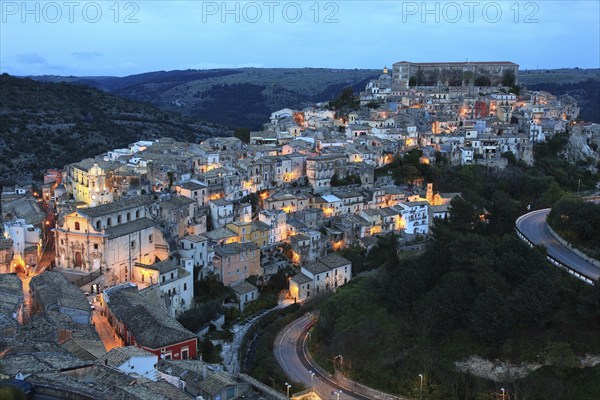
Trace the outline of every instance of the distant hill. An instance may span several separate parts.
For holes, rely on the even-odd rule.
[[[38,80],[57,82],[66,82],[90,85],[119,96],[153,104],[163,110],[176,111],[182,114],[234,127],[246,127],[252,129],[257,129],[267,122],[271,112],[284,107],[301,108],[320,101],[332,100],[346,87],[351,86],[357,91],[363,90],[368,80],[378,77],[382,71],[376,70],[305,68],[298,69],[274,68],[244,68],[234,69],[167,71],[153,72],[119,78],[115,77],[73,77],[39,76],[31,78]]]
[[[43,76],[31,77],[37,80],[85,84],[119,96],[153,104],[163,110],[171,111],[234,127],[260,128],[268,119],[271,112],[284,107],[301,108],[315,102],[331,100],[347,86],[353,87],[355,91],[363,90],[368,80],[379,76],[380,70],[305,68],[243,68],[239,69],[188,70],[160,71],[122,77],[75,77]],[[600,69],[565,68],[550,70],[524,70],[519,72],[519,82],[534,90],[547,90],[557,95],[570,94],[580,103],[582,119],[600,123]]]
[[[519,82],[532,90],[540,90],[547,91],[557,96],[564,95],[570,95],[577,101],[580,107],[580,118],[584,120],[593,122],[600,123],[600,69],[593,69],[563,68],[565,69],[541,70],[527,70],[519,72]]]
[[[228,128],[160,110],[156,107],[116,96],[88,86],[63,83],[52,83],[18,78],[3,74],[0,78],[0,180],[7,182],[29,182],[33,176],[39,178],[46,168],[57,167],[108,151],[114,148],[124,147],[137,140],[169,137],[185,141],[197,142],[210,136],[230,134]]]

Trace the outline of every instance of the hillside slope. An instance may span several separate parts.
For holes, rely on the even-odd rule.
[[[54,82],[69,82],[92,86],[116,95],[153,104],[163,110],[173,111],[233,127],[245,127],[257,130],[268,118],[271,112],[284,107],[301,108],[315,102],[331,100],[347,86],[353,87],[355,91],[363,90],[366,83],[380,74],[379,70],[307,68],[243,68],[239,69],[188,70],[160,71],[122,77],[79,77],[37,76],[32,79]],[[556,95],[569,94],[580,103],[582,119],[600,123],[600,69],[563,68],[550,70],[520,70],[519,82],[533,90],[547,90]]]
[[[381,72],[377,70],[306,68],[297,69],[275,68],[245,68],[241,69],[166,71],[153,72],[119,78],[115,77],[66,77],[46,76],[32,77],[38,80],[76,83],[90,85],[120,96],[153,104],[163,110],[175,111],[202,119],[235,127],[243,127],[257,129],[268,120],[271,112],[285,107],[301,108],[316,102],[334,99],[346,86],[352,86],[356,91],[363,90],[369,79],[376,78]]]
[[[227,128],[162,111],[155,107],[115,96],[87,86],[62,83],[47,83],[17,78],[4,74],[0,78],[0,179],[6,182],[28,182],[33,177],[39,177],[45,168],[57,167],[116,148],[122,147],[141,139],[152,139],[162,137],[172,137],[178,140],[197,141],[210,136],[228,134]]]

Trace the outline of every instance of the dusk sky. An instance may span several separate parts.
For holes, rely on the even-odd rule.
[[[415,1],[258,1],[254,2],[190,1],[76,1],[70,0],[28,2],[1,0],[0,71],[16,75],[110,75],[121,76],[159,70],[254,67],[380,68],[398,61],[514,61],[523,69],[572,67],[600,68],[600,1],[484,1],[429,2]]]

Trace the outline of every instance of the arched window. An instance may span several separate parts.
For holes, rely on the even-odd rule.
[[[99,230],[97,231],[101,230],[101,221],[99,220],[97,221],[96,222],[96,230]]]
[[[121,224],[122,220],[122,218],[120,214],[117,216],[117,223],[120,224]]]
[[[127,212],[127,221],[130,221],[131,219],[131,213],[129,212]]]
[[[74,229],[78,231],[80,230],[80,224],[79,222],[75,222]]]
[[[111,227],[110,226],[112,225],[112,221],[110,217],[107,219],[107,226]]]
[[[140,217],[140,212],[138,209],[136,212],[136,219],[139,219]]]

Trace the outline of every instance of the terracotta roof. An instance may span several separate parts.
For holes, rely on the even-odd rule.
[[[111,295],[108,305],[110,311],[116,315],[127,327],[134,336],[138,344],[147,348],[156,349],[177,343],[196,338],[194,334],[186,329],[163,309],[157,308],[150,305],[143,296],[138,293],[134,293],[125,291],[119,291]]]

